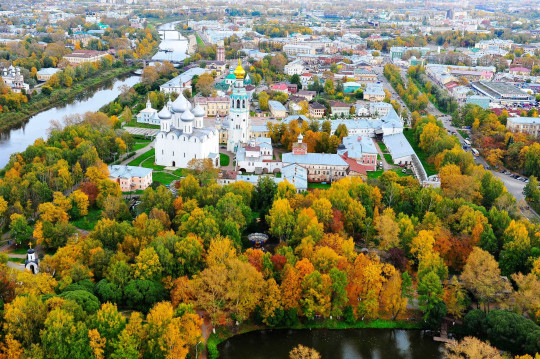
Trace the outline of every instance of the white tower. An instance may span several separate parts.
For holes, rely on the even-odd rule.
[[[227,148],[228,151],[235,152],[240,147],[248,143],[251,131],[251,125],[249,115],[249,97],[244,86],[244,82],[245,72],[241,65],[240,58],[237,67],[234,72],[236,79],[232,94],[231,95],[231,103],[229,117],[229,128]]]

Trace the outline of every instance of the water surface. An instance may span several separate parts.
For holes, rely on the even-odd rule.
[[[131,87],[137,83],[141,78],[137,76],[131,76],[126,78],[109,81],[105,84],[96,90],[92,89],[77,95],[75,99],[71,102],[58,107],[47,110],[33,116],[24,124],[18,127],[0,133],[0,168],[3,168],[9,160],[11,154],[23,151],[37,139],[47,137],[47,131],[50,126],[50,120],[61,120],[66,116],[77,114],[83,114],[89,111],[97,111],[103,106],[114,100],[121,93],[123,85]]]
[[[364,329],[332,330],[324,329],[317,329],[313,330],[268,330],[251,332],[233,337],[219,345],[220,359],[289,359],[288,353],[291,349],[300,344],[316,349],[321,355],[322,359],[442,359],[441,345],[433,341],[431,337],[418,330]]]

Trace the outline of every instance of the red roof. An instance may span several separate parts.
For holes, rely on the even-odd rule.
[[[523,67],[517,67],[513,68],[510,68],[509,71],[514,72],[531,72],[531,70],[527,68]]]
[[[349,158],[346,156],[341,156],[343,159],[349,166],[350,171],[351,171],[365,175],[367,175],[367,170],[365,165],[360,164],[353,159]]]

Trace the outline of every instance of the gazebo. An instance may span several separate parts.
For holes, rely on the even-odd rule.
[[[269,236],[263,233],[253,233],[248,235],[248,240],[255,244],[256,249],[266,242],[269,238]]]

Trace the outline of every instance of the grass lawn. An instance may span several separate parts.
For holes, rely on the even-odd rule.
[[[383,142],[378,142],[379,147],[383,153],[387,153],[388,151],[387,147],[386,146]]]
[[[134,151],[140,150],[141,149],[149,145],[152,141],[150,140],[137,140],[134,145],[133,150]]]
[[[430,176],[436,174],[437,172],[434,165],[430,164],[428,164],[427,159],[428,155],[422,150],[418,147],[418,145],[415,141],[413,131],[409,130],[408,131],[404,131],[403,133],[407,139],[417,155],[421,162],[428,176]]]
[[[17,263],[24,264],[26,258],[19,258],[13,257],[9,257],[8,260],[9,261]]]
[[[131,121],[127,122],[126,122],[124,126],[133,127],[143,128],[154,129],[158,129],[161,127],[158,125],[154,125],[150,124],[142,123],[137,122],[136,119],[132,119]]]
[[[145,160],[151,157],[154,157],[155,155],[155,149],[150,149],[150,150],[142,154],[138,157],[132,161],[128,163],[128,165],[133,166],[138,166]]]
[[[394,163],[392,159],[392,156],[390,154],[386,153],[384,154],[383,155],[385,159],[388,164],[393,165]]]
[[[308,183],[308,189],[316,189],[314,188],[323,189],[327,189],[331,187],[331,184],[327,183]]]
[[[469,135],[467,131],[461,130],[458,129],[457,132],[465,139],[469,139]]]
[[[156,171],[160,171],[164,170],[165,166],[158,165],[154,164],[155,158],[153,155],[152,157],[148,158],[139,165],[145,168],[149,168],[152,169]]]
[[[177,169],[172,172],[175,175],[181,177],[185,177],[189,174],[189,170],[188,169],[180,168],[181,169]]]
[[[8,252],[7,254],[17,254],[22,255],[27,254],[27,252],[29,248],[24,247],[20,247]]]
[[[158,182],[164,185],[167,185],[171,184],[172,181],[178,179],[177,177],[172,174],[164,172],[155,172],[157,173],[153,173],[153,180],[154,182]]]
[[[90,209],[87,216],[80,218],[76,220],[72,221],[72,224],[76,226],[78,228],[85,230],[93,230],[96,224],[101,218],[101,214],[102,210],[100,209]]]
[[[230,158],[229,155],[222,153],[220,153],[220,165],[223,166],[228,166],[230,162]]]
[[[204,47],[205,45],[204,41],[202,40],[198,34],[195,34],[197,45],[200,47]]]
[[[379,170],[375,171],[368,171],[367,173],[368,179],[375,179],[381,176],[384,172],[384,170]],[[411,175],[410,173],[402,173],[402,170],[400,169],[392,169],[391,171],[395,172],[399,177],[403,177]]]

